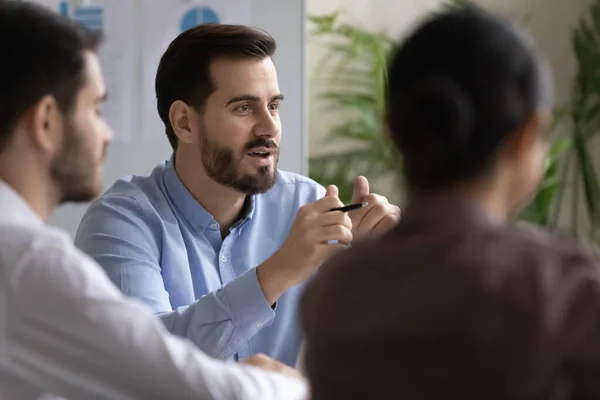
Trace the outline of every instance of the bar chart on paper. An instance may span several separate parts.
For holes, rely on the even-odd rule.
[[[160,58],[172,40],[181,33],[198,25],[212,23],[251,24],[251,2],[247,0],[183,0],[155,1],[147,0],[141,3],[142,9],[142,57],[143,61],[141,102],[142,101],[142,133],[145,141],[151,141],[162,140],[164,136],[164,126],[156,110],[156,98],[154,90],[154,81]]]
[[[207,7],[194,7],[185,12],[180,22],[180,31],[182,32],[195,26],[200,24],[213,23],[220,23],[221,19],[217,13],[213,8]]]
[[[64,16],[69,17],[82,24],[90,29],[99,30],[104,30],[103,26],[104,10],[103,6],[98,5],[83,7],[70,7],[69,1],[61,1],[59,5],[59,12]]]
[[[105,117],[114,132],[115,142],[128,143],[132,138],[132,125],[131,116],[133,112],[133,103],[134,89],[132,85],[134,78],[135,40],[133,22],[134,4],[133,0],[97,0],[77,5],[73,1],[61,0],[52,7],[52,1],[43,1],[49,6],[62,15],[70,18],[89,29],[103,31],[106,38],[99,50],[99,56],[105,79],[106,88],[109,94],[108,101],[102,106]]]

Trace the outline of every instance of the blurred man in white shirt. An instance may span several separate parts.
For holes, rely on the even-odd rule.
[[[46,225],[45,221],[58,204],[70,201],[89,201],[101,191],[100,170],[112,135],[100,111],[106,92],[96,52],[100,39],[98,35],[46,9],[21,1],[2,1],[0,5],[0,187],[0,399],[34,399],[49,393],[71,399],[301,399],[307,396],[307,388],[294,371],[264,356],[253,357],[242,365],[225,363],[209,358],[188,341],[171,336],[141,303],[124,297],[93,261],[75,248],[67,235]]]

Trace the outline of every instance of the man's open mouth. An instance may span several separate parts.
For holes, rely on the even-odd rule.
[[[255,157],[266,158],[274,153],[274,149],[262,148],[256,148],[246,154],[250,155],[249,156]]]

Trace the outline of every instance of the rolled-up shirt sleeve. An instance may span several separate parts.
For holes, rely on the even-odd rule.
[[[255,268],[251,269],[219,289],[203,296],[190,305],[173,309],[165,287],[160,264],[161,234],[159,224],[152,224],[161,217],[142,208],[134,198],[123,196],[112,196],[92,205],[82,220],[75,239],[76,245],[100,264],[114,284],[126,295],[134,297],[144,302],[159,317],[170,332],[188,338],[210,356],[228,360],[239,351],[240,347],[261,329],[272,323],[275,317],[275,310],[268,304],[258,281]]]

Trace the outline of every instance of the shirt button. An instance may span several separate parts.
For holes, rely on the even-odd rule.
[[[256,327],[260,328],[265,324],[261,321],[259,321],[256,325]]]
[[[226,262],[227,260],[226,256],[223,255],[221,258],[222,263],[223,262]]]
[[[210,228],[214,230],[218,229],[217,228],[217,224],[216,223],[212,223],[211,225],[210,223]]]

